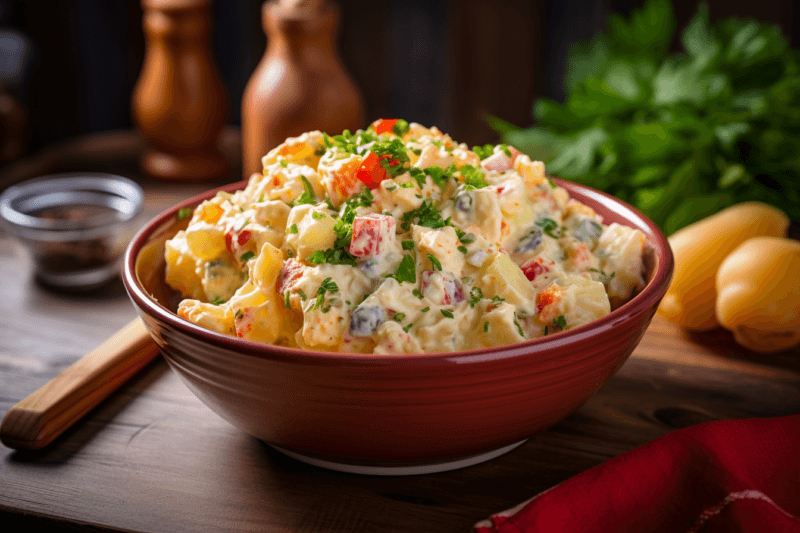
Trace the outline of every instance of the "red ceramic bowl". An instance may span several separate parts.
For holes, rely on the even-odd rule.
[[[131,242],[124,259],[123,276],[126,289],[167,362],[201,401],[233,425],[293,457],[328,468],[368,474],[412,474],[447,470],[483,461],[509,451],[539,431],[548,428],[581,406],[620,368],[638,344],[669,285],[674,263],[667,240],[657,227],[635,209],[606,194],[568,182],[558,181],[572,197],[595,209],[607,223],[616,222],[640,229],[649,240],[647,257],[648,284],[640,294],[605,317],[578,328],[515,345],[461,352],[388,356],[315,352],[260,344],[212,332],[184,320],[174,313],[178,300],[164,282],[163,242],[188,223],[188,219],[177,222],[178,209],[195,206],[220,190],[231,191],[245,187],[245,181],[205,193],[176,206],[150,221]]]

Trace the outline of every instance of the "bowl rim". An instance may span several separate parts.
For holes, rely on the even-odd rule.
[[[666,236],[655,224],[637,209],[611,195],[584,185],[557,178],[551,178],[556,184],[565,188],[571,195],[576,192],[616,212],[632,225],[644,232],[655,251],[657,259],[650,281],[641,292],[632,299],[603,317],[576,328],[513,344],[459,351],[406,354],[384,354],[333,352],[279,346],[242,339],[205,329],[184,319],[157,302],[147,293],[136,274],[136,260],[142,248],[156,230],[162,227],[182,209],[193,207],[222,191],[231,192],[242,189],[247,185],[248,179],[221,186],[189,198],[162,212],[142,227],[131,240],[124,254],[122,280],[130,298],[140,314],[146,314],[189,336],[218,347],[242,354],[264,359],[298,362],[338,364],[381,365],[409,362],[435,364],[440,362],[475,363],[516,357],[527,354],[535,354],[542,360],[548,359],[544,354],[557,352],[549,348],[562,348],[581,343],[597,334],[614,329],[617,325],[645,312],[661,299],[668,289],[674,269],[674,258]]]
[[[111,226],[123,225],[135,219],[142,213],[144,206],[144,192],[140,185],[128,178],[114,174],[98,172],[66,172],[39,176],[11,186],[0,194],[0,220],[15,231],[31,238],[41,237],[50,233],[59,235],[58,240],[79,240],[91,233],[108,233]],[[73,222],[68,220],[50,220],[20,211],[15,206],[15,202],[28,197],[70,193],[82,195],[95,193],[100,196],[117,197],[123,199],[124,203],[116,202],[111,208],[116,214],[93,217],[90,224]],[[88,194],[84,189],[91,190]],[[124,205],[125,209],[119,209]]]

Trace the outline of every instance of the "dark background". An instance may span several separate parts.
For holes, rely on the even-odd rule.
[[[561,99],[566,55],[570,45],[602,31],[609,12],[626,13],[644,2],[637,0],[429,0],[386,1],[338,0],[341,11],[338,45],[343,61],[364,95],[367,121],[382,117],[401,117],[427,125],[437,125],[458,140],[473,144],[496,141],[495,133],[485,125],[483,117],[487,112],[520,126],[530,125],[532,102],[541,95]],[[145,45],[141,24],[142,10],[138,0],[0,0],[0,48],[3,65],[0,80],[28,111],[27,153],[69,137],[92,132],[131,127],[130,96],[142,64]],[[267,43],[260,23],[260,0],[215,0],[211,7],[214,27],[213,48],[229,94],[229,123],[239,124],[241,94]],[[800,9],[793,0],[709,0],[712,21],[734,15],[778,24],[796,48],[800,29]],[[673,3],[680,31],[697,11],[698,0],[677,0]]]

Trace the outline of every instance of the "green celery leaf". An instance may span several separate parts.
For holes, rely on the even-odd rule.
[[[693,66],[698,69],[702,69],[708,66],[717,59],[720,50],[720,46],[715,38],[713,30],[710,25],[707,5],[701,4],[696,15],[690,22],[684,31],[681,37],[681,41],[685,49],[693,59]]]
[[[570,140],[555,134],[544,128],[531,128],[529,129],[510,132],[504,135],[504,141],[529,156],[534,160],[549,162],[565,149],[570,144]]]
[[[483,117],[487,125],[502,135],[507,133],[516,131],[521,129],[521,128],[511,123],[494,116],[487,113]]]
[[[632,176],[630,181],[631,185],[638,187],[640,186],[649,185],[662,181],[667,175],[669,171],[668,167],[664,165],[658,166],[650,166],[641,168]]]
[[[750,125],[747,123],[733,123],[717,126],[714,130],[714,134],[724,148],[730,150],[739,138],[750,131]]]
[[[723,172],[718,181],[718,187],[721,189],[726,189],[738,184],[743,184],[750,181],[752,178],[747,172],[743,165],[739,164],[734,164],[727,167]]]
[[[592,128],[580,133],[569,146],[565,147],[550,164],[550,171],[554,174],[565,178],[578,180],[587,173],[594,163],[596,154],[601,145],[608,139],[607,133],[602,128]]]
[[[571,46],[568,52],[567,61],[567,71],[564,82],[564,89],[566,94],[570,94],[575,86],[585,81],[589,76],[593,76],[602,71],[610,55],[610,51],[605,37],[601,35],[585,43],[576,43]]]

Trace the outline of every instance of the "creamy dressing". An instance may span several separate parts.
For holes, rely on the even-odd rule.
[[[180,232],[166,244],[167,283],[185,297],[179,308],[180,316],[203,327],[242,338],[316,350],[390,354],[452,351],[514,343],[581,326],[605,315],[643,289],[642,254],[646,238],[640,231],[616,224],[605,225],[601,217],[546,177],[544,165],[502,144],[482,156],[435,128],[381,119],[364,131],[332,137],[313,131],[288,140],[263,157],[263,172],[252,176],[245,189],[234,194],[222,193],[197,207],[186,230]]]

